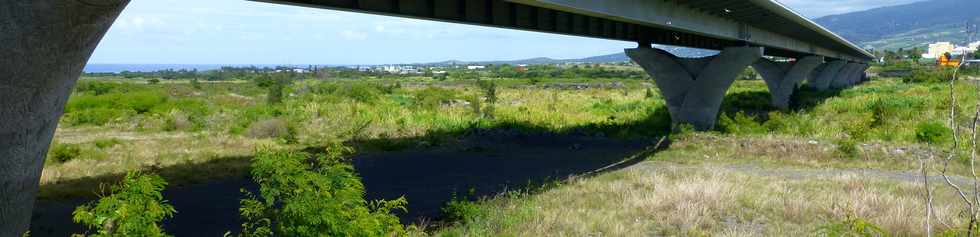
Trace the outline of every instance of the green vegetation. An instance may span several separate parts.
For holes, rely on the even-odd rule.
[[[378,236],[401,235],[470,236],[610,235],[615,236],[660,235],[830,235],[923,235],[924,209],[916,172],[923,157],[943,157],[956,140],[960,142],[956,154],[969,154],[970,125],[978,97],[972,81],[955,82],[957,140],[948,126],[951,100],[946,74],[920,65],[906,78],[880,78],[846,90],[821,92],[803,89],[795,93],[790,110],[771,109],[766,85],[746,71],[728,92],[715,131],[693,133],[689,127],[671,128],[670,114],[655,86],[637,68],[626,65],[584,65],[575,67],[531,66],[524,75],[502,65],[476,71],[452,70],[441,76],[379,74],[327,68],[304,74],[257,69],[253,71],[129,73],[82,79],[69,101],[42,177],[42,198],[83,196],[99,185],[134,170],[154,169],[174,185],[249,174],[260,186],[259,192],[241,201],[242,236]],[[489,197],[456,197],[443,207],[445,217],[433,226],[406,226],[391,214],[404,211],[407,200],[365,201],[363,184],[347,160],[354,148],[365,153],[417,149],[458,148],[464,136],[516,133],[655,141],[673,131],[669,147],[626,169],[571,179],[538,190],[509,192]],[[951,191],[940,183],[935,186],[936,207],[934,232],[956,231],[966,220]],[[958,156],[949,165],[949,173],[960,178],[970,175],[969,159]],[[156,77],[164,80],[157,84],[141,83]],[[154,224],[168,215],[157,215]]]
[[[107,237],[112,236],[167,236],[159,224],[165,219],[173,216],[176,212],[172,206],[166,203],[161,193],[167,184],[161,177],[154,175],[145,175],[138,172],[131,172],[118,184],[112,187],[109,194],[96,202],[78,207],[73,214],[75,222],[83,224],[94,233],[79,234],[75,236]]]
[[[404,230],[397,217],[390,213],[396,210],[405,210],[406,199],[368,201],[364,199],[364,188],[352,167],[343,161],[352,150],[341,145],[333,145],[326,150],[325,154],[312,155],[300,152],[263,150],[258,151],[252,163],[252,178],[259,184],[261,195],[257,197],[250,193],[245,193],[250,197],[241,201],[241,214],[244,220],[242,236],[383,236],[404,235]]]

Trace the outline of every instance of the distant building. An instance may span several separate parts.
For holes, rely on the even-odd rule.
[[[477,65],[470,65],[472,66],[467,66],[467,69],[470,70],[476,70],[485,69],[486,67],[487,66]]]
[[[952,53],[956,47],[955,45],[949,42],[938,42],[930,45],[927,53],[922,55],[922,58],[931,59],[936,59],[947,53]]]

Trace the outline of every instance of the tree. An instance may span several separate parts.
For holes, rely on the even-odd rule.
[[[147,81],[149,85],[150,83],[151,85],[155,84],[157,84],[161,81],[160,80],[156,78],[152,78]]]

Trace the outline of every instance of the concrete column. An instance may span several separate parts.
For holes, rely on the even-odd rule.
[[[816,78],[815,82],[810,85],[815,89],[819,91],[824,91],[830,88],[831,83],[836,76],[840,73],[842,68],[846,65],[847,61],[838,60],[836,61],[827,62]]]
[[[867,74],[866,72],[869,67],[870,69],[870,65],[866,64],[861,64],[861,65],[858,70],[858,74],[855,76],[854,80],[855,82],[853,83],[854,85],[862,83],[866,81],[867,79]]]
[[[847,88],[855,84],[860,73],[864,71],[863,64],[859,63],[848,63],[842,70],[835,79],[832,85],[832,87],[836,89],[840,89]]]
[[[847,63],[840,71],[837,75],[832,81],[830,87],[834,89],[843,89],[849,87],[851,84],[851,79],[857,69],[856,64],[852,63]]]
[[[39,185],[39,180],[45,157],[68,96],[89,57],[111,24],[127,4],[129,0],[6,0],[0,6],[0,44],[3,48],[0,52],[0,236],[20,236],[28,230],[34,202]]]
[[[726,92],[738,75],[747,67],[762,57],[763,47],[735,47],[724,49],[719,55],[703,58],[680,58],[663,50],[643,47],[625,50],[627,55],[653,77],[658,87],[666,100],[674,124],[683,123],[693,124],[697,130],[707,130],[712,129],[717,119],[719,109]]]
[[[819,56],[811,56],[799,59],[796,63],[786,62],[775,62],[768,59],[764,58],[751,65],[759,74],[761,74],[767,85],[771,95],[771,105],[777,108],[784,109],[788,109],[790,98],[799,83],[806,79],[810,75],[812,71],[823,63],[824,58]]]

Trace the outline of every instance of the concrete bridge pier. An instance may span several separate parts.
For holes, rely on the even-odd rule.
[[[864,82],[868,80],[866,71],[870,68],[870,65],[861,63],[859,68],[858,73],[854,78],[854,83],[852,84],[856,85]]]
[[[824,62],[824,58],[820,56],[811,56],[802,58],[795,62],[777,62],[764,58],[751,65],[764,79],[771,95],[771,105],[780,109],[787,109],[789,106],[790,99],[798,84],[803,82],[814,70]]]
[[[22,236],[28,229],[45,157],[68,97],[85,64],[107,30],[129,1],[125,0],[9,0],[0,5],[0,18],[5,22],[0,25],[0,44],[4,49],[0,51],[0,236]]]
[[[864,72],[863,64],[857,63],[847,63],[832,83],[831,87],[835,89],[842,89],[847,88],[857,83],[857,79],[860,73]]]
[[[851,82],[850,80],[855,73],[854,73],[857,69],[855,63],[846,63],[835,77],[832,79],[830,87],[832,89],[843,89],[849,87]]]
[[[670,53],[660,49],[650,48],[648,44],[640,44],[639,48],[626,50],[626,54],[643,68],[654,79],[656,84],[665,98],[674,124],[690,124],[699,130],[708,130],[714,127],[721,104],[726,92],[738,75],[747,67],[762,57],[764,48],[758,47],[733,47],[724,49],[720,54],[714,56],[702,58],[680,58]]]
[[[825,91],[829,89],[832,82],[838,75],[842,70],[847,63],[846,61],[840,60],[832,61],[826,63],[818,73],[814,80],[810,81],[810,87],[815,89],[819,91]]]

